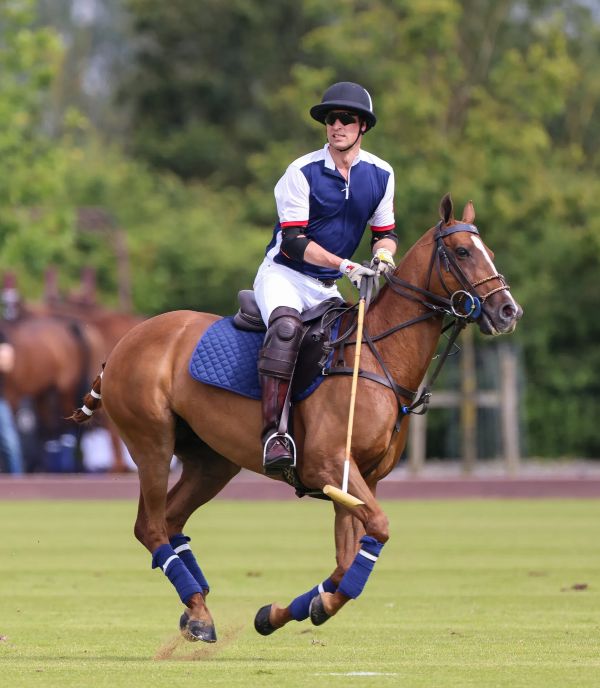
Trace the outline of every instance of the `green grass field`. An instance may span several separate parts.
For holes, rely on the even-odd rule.
[[[150,557],[131,535],[136,505],[130,502],[7,502],[0,504],[0,686],[151,688],[188,686],[301,686],[506,687],[600,686],[600,500],[385,502],[393,533],[362,596],[323,627],[294,623],[267,638],[259,636],[252,627],[256,609],[271,601],[287,602],[329,574],[334,562],[331,505],[313,500],[290,502],[213,502],[193,517],[187,531],[212,588],[209,600],[220,641],[214,645],[189,644],[178,637],[177,624],[181,608],[176,594],[162,574],[150,569]]]

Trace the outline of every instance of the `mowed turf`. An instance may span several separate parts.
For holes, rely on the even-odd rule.
[[[259,607],[272,601],[287,602],[326,576],[334,566],[331,504],[306,499],[294,502],[212,502],[194,516],[186,530],[212,587],[209,600],[220,640],[215,645],[189,644],[178,637],[177,625],[181,607],[176,594],[161,572],[150,569],[150,556],[132,537],[136,505],[131,502],[7,502],[0,504],[0,686],[80,687],[301,686],[506,687],[600,686],[600,500],[385,502],[392,535],[361,598],[348,604],[337,617],[317,629],[308,622],[294,623],[266,638],[255,633],[252,618]]]

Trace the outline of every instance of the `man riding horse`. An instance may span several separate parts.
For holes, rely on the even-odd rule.
[[[311,108],[310,113],[314,119],[326,125],[327,144],[321,149],[303,156],[292,162],[276,185],[274,191],[279,219],[254,282],[255,297],[263,319],[268,328],[258,362],[262,393],[263,430],[263,464],[266,475],[278,475],[285,468],[295,465],[295,451],[290,437],[279,428],[303,334],[300,313],[330,298],[341,298],[335,282],[345,274],[357,288],[363,276],[378,275],[395,268],[393,257],[397,246],[393,208],[394,172],[388,163],[361,149],[362,136],[376,124],[370,94],[361,86],[350,81],[332,84],[325,92],[320,103]],[[369,269],[350,260],[358,247],[367,225],[371,227],[373,260]]]

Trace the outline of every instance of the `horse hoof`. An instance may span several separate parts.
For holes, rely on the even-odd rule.
[[[309,613],[311,621],[314,625],[318,626],[324,624],[327,620],[331,618],[325,610],[321,596],[317,594],[311,601],[309,607]]]
[[[185,639],[191,642],[201,641],[209,643],[213,643],[217,641],[216,631],[214,625],[200,620],[190,619],[189,614],[185,612],[181,615],[179,624],[181,633]]]
[[[277,629],[270,623],[269,618],[271,607],[273,605],[267,605],[259,609],[255,617],[254,626],[256,631],[263,636],[271,635]]]

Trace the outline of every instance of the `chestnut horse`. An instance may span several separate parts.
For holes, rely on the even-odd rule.
[[[22,398],[29,397],[35,401],[44,426],[51,431],[58,431],[70,414],[74,401],[85,391],[84,382],[96,369],[98,357],[103,351],[101,334],[95,327],[85,326],[73,320],[44,315],[23,313],[17,320],[0,322],[3,337],[13,346],[15,353],[14,367],[5,376],[5,396],[15,410]]]
[[[475,213],[470,201],[465,207],[461,223],[454,220],[449,194],[440,205],[441,220],[408,251],[364,316],[364,345],[358,384],[351,449],[348,491],[364,503],[354,508],[335,502],[336,567],[326,580],[284,606],[273,603],[260,609],[255,618],[255,629],[266,636],[290,621],[309,618],[318,626],[360,594],[388,536],[388,520],[375,496],[377,483],[395,467],[406,442],[409,412],[416,411],[414,397],[432,359],[447,314],[457,321],[475,321],[484,334],[495,335],[512,332],[522,314],[473,224]],[[101,402],[119,430],[139,470],[140,498],[134,533],[152,555],[153,568],[162,568],[186,606],[179,626],[186,639],[214,642],[217,634],[205,600],[209,587],[182,531],[192,513],[219,493],[242,468],[262,474],[261,419],[260,402],[191,379],[187,365],[198,339],[220,316],[188,311],[161,314],[132,329],[117,345],[84,401],[86,415],[79,410],[72,416],[80,423]],[[312,395],[295,405],[294,420],[298,477],[305,486],[317,490],[342,483],[351,381],[348,375],[328,376]],[[168,491],[169,466],[174,452],[183,463],[179,481]],[[353,362],[354,344],[347,340],[343,360]]]
[[[44,426],[58,427],[71,413],[73,407],[88,388],[90,376],[96,372],[98,361],[105,360],[121,337],[145,318],[126,312],[108,309],[96,304],[55,298],[43,304],[30,305],[18,320],[4,325],[4,329],[12,333],[16,350],[16,367],[7,381],[7,395],[15,409],[22,397],[33,397]],[[121,441],[116,428],[107,415],[102,413],[94,419],[100,427],[104,427],[109,433],[112,451],[110,472],[128,472],[129,468],[126,463]]]

